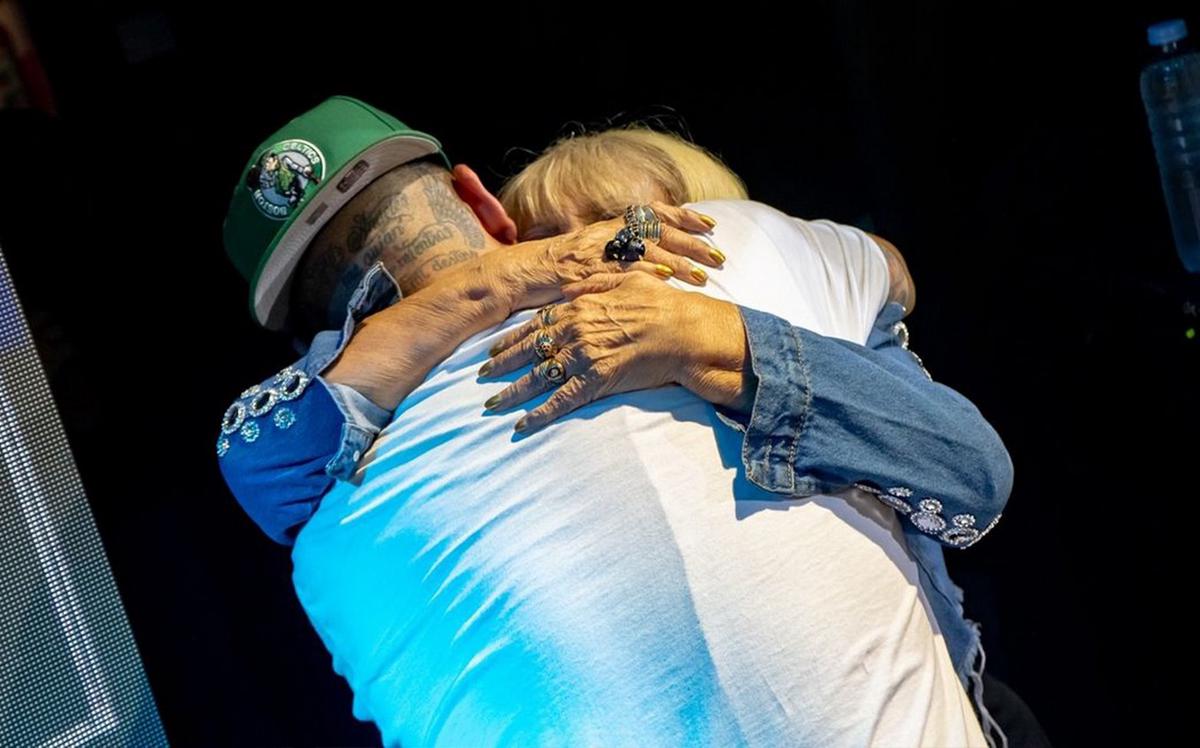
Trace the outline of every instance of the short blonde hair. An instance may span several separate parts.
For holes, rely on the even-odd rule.
[[[712,199],[746,199],[747,193],[743,181],[710,152],[674,134],[652,130],[642,125],[563,138],[551,145],[534,161],[504,185],[498,196],[522,235],[533,225],[567,225],[574,216],[595,220],[614,215],[628,204],[646,201],[650,195],[674,205]]]

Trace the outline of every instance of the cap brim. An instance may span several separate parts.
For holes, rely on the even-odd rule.
[[[320,190],[314,194],[300,214],[275,239],[273,248],[269,248],[252,281],[251,313],[260,324],[271,331],[284,328],[288,313],[288,302],[294,271],[309,243],[332,216],[363,189],[387,171],[414,160],[438,153],[439,147],[434,140],[410,134],[402,134],[375,143],[348,161],[342,169],[326,179]],[[352,170],[359,173],[350,185],[341,184]]]

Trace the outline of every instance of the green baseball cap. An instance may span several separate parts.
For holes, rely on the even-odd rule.
[[[335,96],[296,118],[265,140],[254,152],[233,192],[223,231],[226,252],[250,286],[250,311],[254,319],[267,329],[280,330],[287,320],[289,291],[294,271],[310,241],[336,212],[377,177],[402,164],[438,153],[449,169],[451,165],[434,137],[408,128],[402,121],[351,97]]]

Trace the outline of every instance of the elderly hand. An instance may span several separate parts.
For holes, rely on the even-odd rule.
[[[740,313],[735,305],[661,284],[644,274],[609,274],[598,275],[563,287],[568,302],[550,306],[492,347],[492,358],[481,367],[480,376],[497,376],[539,361],[538,351],[551,355],[484,405],[494,411],[511,408],[553,387],[558,367],[564,381],[549,399],[517,422],[517,432],[531,432],[583,405],[607,395],[677,383],[711,402],[747,412],[752,402],[755,386],[748,359],[748,345]]]
[[[661,237],[657,242],[645,241],[645,257],[636,263],[605,259],[605,246],[625,224],[623,218],[600,221],[568,234],[523,242],[512,247],[486,254],[469,271],[479,276],[477,285],[489,289],[479,296],[495,294],[505,298],[510,311],[540,306],[559,298],[561,286],[599,274],[632,271],[662,279],[676,276],[694,285],[704,285],[708,275],[691,261],[718,267],[726,260],[724,254],[692,235],[688,231],[706,232],[713,227],[712,219],[691,210],[657,202],[650,204],[662,223]]]

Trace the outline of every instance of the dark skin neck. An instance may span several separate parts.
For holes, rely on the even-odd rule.
[[[400,167],[380,177],[346,205],[323,228],[307,250],[296,273],[291,305],[299,323],[310,332],[342,325],[347,302],[367,270],[381,260],[407,296],[428,285],[436,277],[501,245],[481,228],[473,212],[458,198],[447,170],[433,164],[419,163]]]

